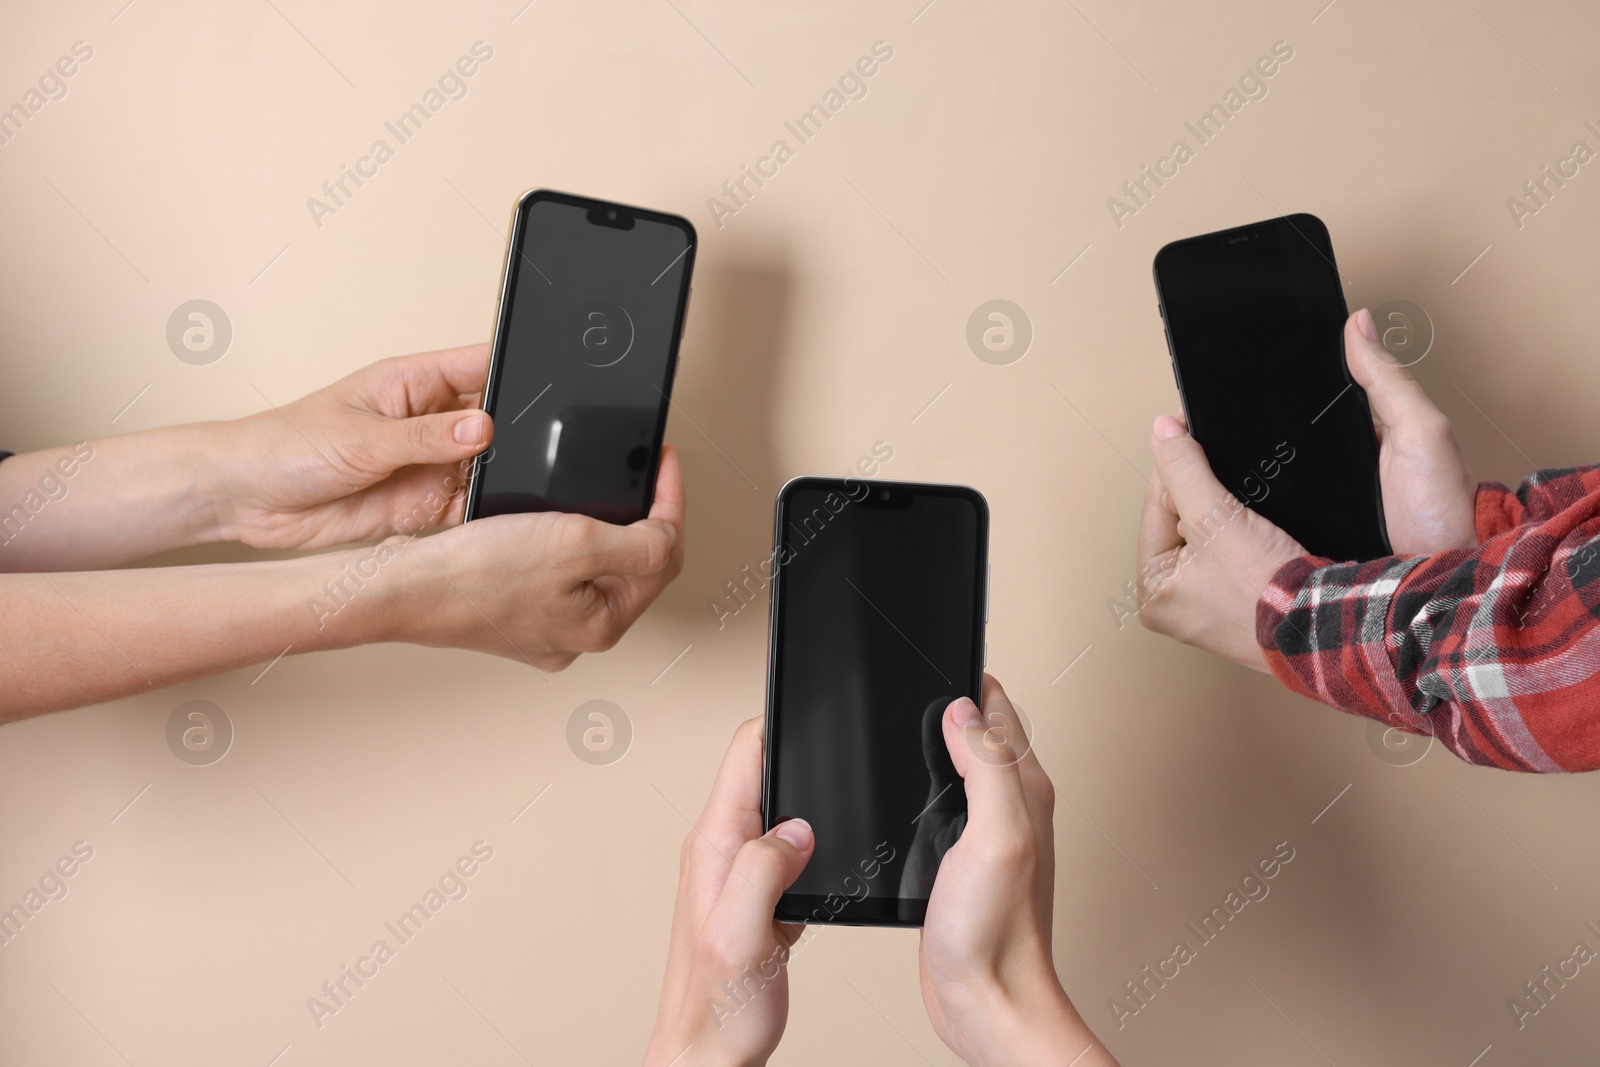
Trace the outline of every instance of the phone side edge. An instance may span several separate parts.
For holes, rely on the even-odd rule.
[[[687,243],[683,253],[684,269],[674,304],[674,320],[669,334],[668,351],[662,374],[663,380],[659,390],[662,395],[652,445],[652,461],[644,488],[642,513],[646,517],[652,512],[659,478],[660,464],[665,445],[666,427],[671,408],[671,398],[680,362],[695,261],[698,250],[697,236],[691,223],[681,216],[634,208],[627,209],[637,213],[654,217],[676,227],[679,223],[687,232]]]
[[[510,290],[516,276],[515,265],[517,250],[525,232],[523,223],[526,207],[549,190],[535,188],[523,192],[513,204],[503,260],[501,281],[495,304],[484,390],[480,408],[493,419],[504,352],[507,323],[510,311]],[[463,524],[475,520],[481,494],[482,468],[493,445],[474,456],[463,513]]]
[[[1176,341],[1172,329],[1161,272],[1163,255],[1170,255],[1171,250],[1198,238],[1189,238],[1178,241],[1170,242],[1158,251],[1152,262],[1152,276],[1158,302],[1158,307],[1169,357],[1169,364],[1185,421],[1191,434],[1195,433],[1193,416],[1184,385]]]
[[[987,670],[987,628],[991,589],[991,570],[989,558],[989,547],[992,525],[992,511],[985,495],[974,487],[964,486],[974,501],[977,520],[975,572],[974,619],[976,662],[974,691],[967,695],[981,707],[983,680]]]
[[[784,482],[776,492],[773,507],[773,530],[771,563],[773,571],[769,595],[767,676],[764,717],[762,798],[761,802],[763,833],[772,828],[773,776],[773,755],[776,720],[776,690],[778,643],[778,626],[784,571],[780,561],[785,510],[794,492],[812,482],[823,480],[811,475],[797,475]]]
[[[771,830],[775,783],[773,773],[776,724],[776,685],[778,646],[778,626],[783,570],[779,563],[785,509],[793,486],[805,476],[790,479],[779,488],[774,500],[772,550],[773,575],[769,590],[766,693],[765,698],[763,742],[763,770],[761,804],[763,833]]]

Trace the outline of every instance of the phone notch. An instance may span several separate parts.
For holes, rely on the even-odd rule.
[[[872,486],[869,493],[860,502],[860,506],[871,509],[907,510],[912,507],[914,500],[914,493],[906,489],[883,486]]]
[[[634,229],[635,221],[633,214],[620,206],[609,204],[599,204],[588,210],[587,219],[592,224],[625,231]]]

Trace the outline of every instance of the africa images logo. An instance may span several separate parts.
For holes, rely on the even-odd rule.
[[[565,333],[568,350],[590,367],[602,368],[615,365],[629,354],[635,339],[635,327],[631,315],[621,305],[604,298],[591,298],[580,303],[568,317]]]

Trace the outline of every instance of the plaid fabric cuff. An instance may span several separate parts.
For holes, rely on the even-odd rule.
[[[1399,679],[1405,675],[1394,660],[1399,650],[1393,615],[1394,597],[1407,575],[1424,560],[1420,557],[1393,557],[1361,563],[1337,562],[1310,556],[1292,560],[1277,571],[1257,605],[1257,639],[1271,672],[1289,689],[1344,711],[1375,718],[1406,729],[1424,729]]]

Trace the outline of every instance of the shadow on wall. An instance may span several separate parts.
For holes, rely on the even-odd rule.
[[[738,260],[702,266],[698,272],[666,437],[680,449],[688,493],[688,536],[685,570],[657,605],[696,626],[717,621],[710,602],[726,593],[726,582],[737,579],[747,565],[753,570],[771,554],[773,502],[780,482],[771,421],[777,380],[787,349],[793,283],[785,252],[771,247],[744,253]]]

